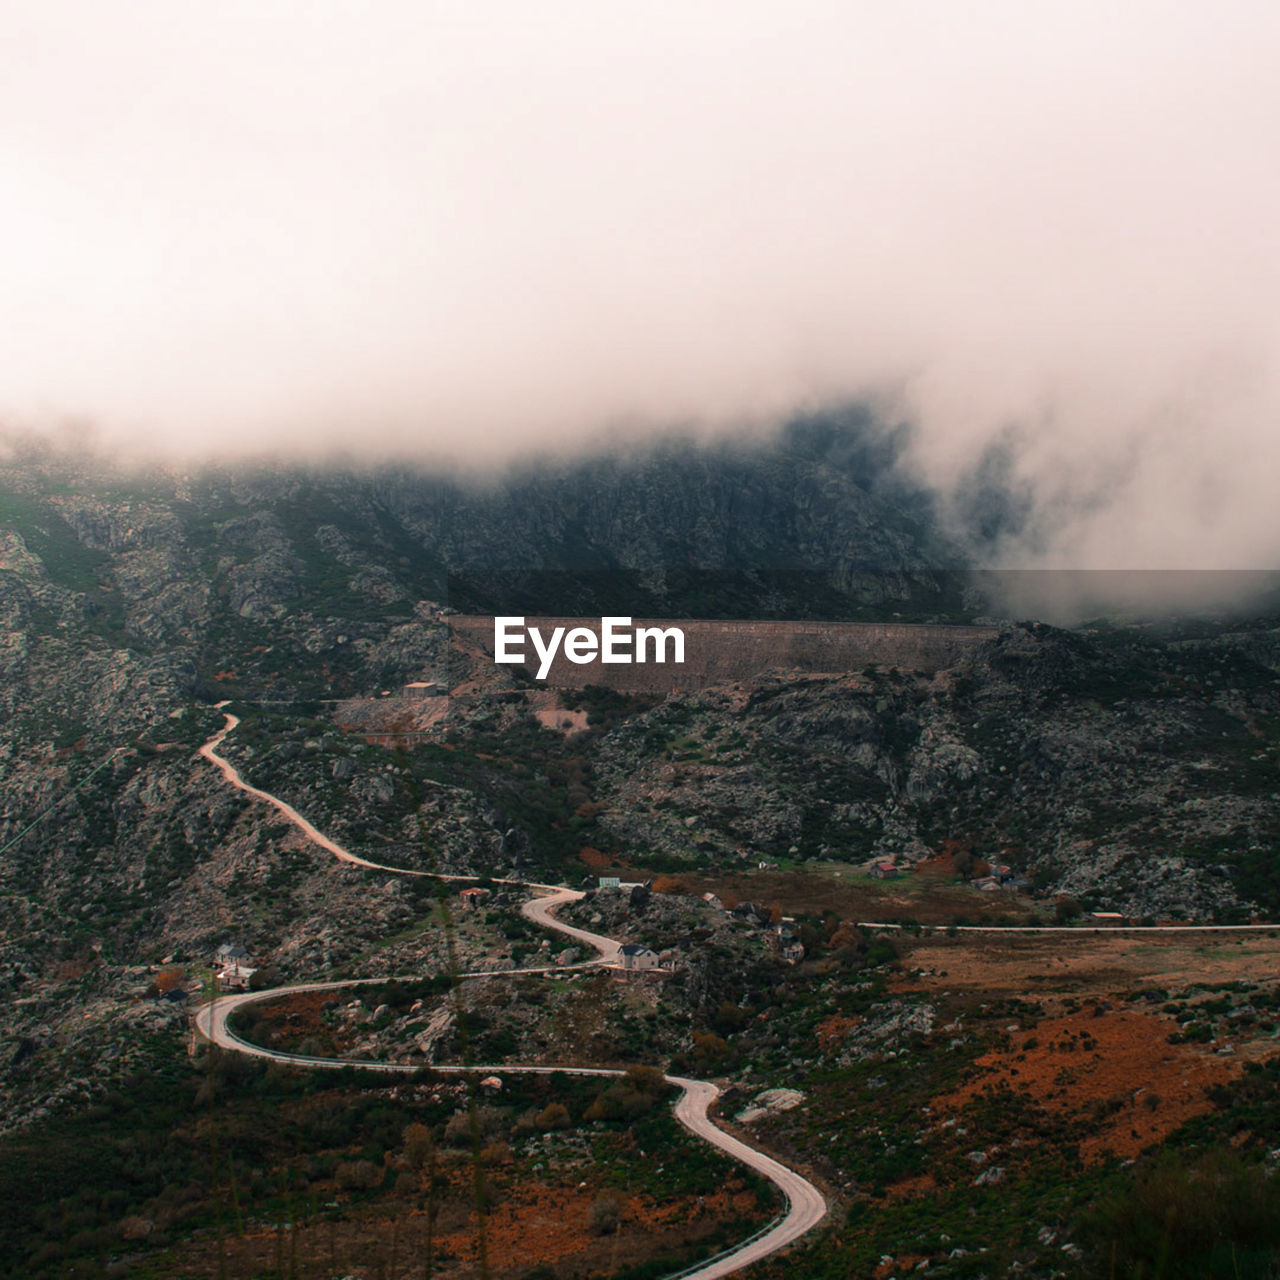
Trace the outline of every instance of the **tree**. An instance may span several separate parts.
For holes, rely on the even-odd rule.
[[[250,976],[248,985],[250,991],[259,991],[269,989],[282,983],[283,978],[279,971],[273,965],[255,970]]]
[[[695,1068],[700,1071],[708,1071],[724,1065],[734,1056],[733,1051],[727,1042],[720,1036],[710,1032],[701,1032],[695,1031],[692,1036]]]
[[[565,1106],[558,1102],[552,1102],[538,1114],[535,1120],[535,1124],[539,1130],[545,1132],[555,1129],[568,1129],[571,1124],[570,1114]]]
[[[429,1127],[420,1123],[412,1123],[404,1129],[403,1138],[404,1156],[413,1171],[420,1171],[430,1158],[434,1149],[434,1141]]]
[[[639,1092],[655,1096],[659,1096],[666,1092],[668,1087],[664,1073],[657,1067],[645,1065],[633,1065],[626,1068],[625,1079],[630,1086]]]
[[[1055,904],[1054,917],[1056,922],[1060,924],[1068,923],[1078,918],[1082,912],[1082,907],[1075,899],[1067,897],[1060,897]]]
[[[444,1134],[445,1140],[454,1146],[463,1147],[471,1143],[473,1134],[472,1123],[472,1116],[469,1110],[458,1110],[446,1123]],[[489,1139],[502,1128],[503,1114],[495,1108],[487,1106],[480,1106],[475,1109],[474,1117],[475,1127],[475,1136],[480,1139]]]
[[[158,994],[163,995],[182,986],[183,980],[183,974],[181,970],[174,968],[167,968],[160,971],[155,977],[154,986]]]

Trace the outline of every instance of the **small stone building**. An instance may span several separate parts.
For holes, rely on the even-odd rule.
[[[656,952],[642,944],[628,943],[621,946],[619,953],[621,966],[624,970],[635,971],[652,969],[658,967],[659,958]]]
[[[250,978],[257,968],[249,964],[249,954],[245,948],[237,943],[229,942],[222,945],[215,954],[216,979],[220,989],[248,991]]]

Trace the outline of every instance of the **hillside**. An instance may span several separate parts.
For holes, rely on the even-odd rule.
[[[198,985],[216,946],[236,938],[274,979],[348,978],[528,958],[542,940],[505,907],[460,929],[452,959],[429,884],[337,864],[276,815],[231,790],[195,752],[233,711],[242,721],[224,749],[243,774],[370,861],[420,870],[577,882],[611,868],[627,879],[662,877],[687,914],[656,910],[634,927],[686,955],[690,976],[657,1005],[583,987],[557,991],[530,1025],[504,1003],[485,1013],[494,1043],[696,1064],[754,1090],[784,1085],[796,1069],[779,1028],[804,1025],[806,1071],[827,1072],[827,1018],[898,1018],[885,993],[899,953],[839,929],[857,918],[945,924],[1066,918],[1097,909],[1153,921],[1238,921],[1280,914],[1275,848],[1280,829],[1280,633],[1271,619],[1059,629],[1035,623],[951,627],[978,612],[941,539],[883,460],[802,431],[758,453],[673,446],[644,459],[542,469],[481,486],[403,473],[234,470],[136,476],[50,455],[12,460],[0,474],[0,941],[0,1121],[11,1134],[72,1133],[127,1081],[151,1080],[159,1116],[190,1078],[182,1010],[155,997],[162,972]],[[648,680],[613,689],[562,678],[543,685],[486,654],[487,611],[498,606],[545,616],[686,618],[705,650],[684,683]],[[706,918],[695,889],[798,914],[814,969],[789,967],[756,936]],[[814,1081],[815,1091],[873,1088],[871,1069]],[[776,1128],[808,1160],[826,1135]],[[953,1018],[953,985],[919,997]],[[406,684],[439,681],[448,697],[406,697]],[[1034,1018],[1073,1018],[1054,990]],[[902,874],[879,887],[867,869],[888,859]],[[930,952],[918,969],[973,963]],[[971,1057],[996,1042],[985,1020]],[[280,1155],[266,1147],[253,1157],[265,1172]],[[591,1099],[569,1099],[576,1126]]]

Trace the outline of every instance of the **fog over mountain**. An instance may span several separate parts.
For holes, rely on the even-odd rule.
[[[858,401],[911,433],[904,464],[965,530],[999,507],[982,554],[1000,564],[1087,567],[1270,568],[1280,547],[1271,480],[1277,469],[1277,141],[1280,16],[1265,3],[1105,5],[744,3],[593,5],[256,3],[54,2],[5,10],[0,157],[1,415],[7,431],[79,431],[146,455],[347,455],[490,467],[534,455],[582,453],[667,432],[764,433],[798,413]]]

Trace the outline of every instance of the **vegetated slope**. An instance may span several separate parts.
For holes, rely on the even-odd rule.
[[[1012,628],[936,676],[872,669],[840,679],[771,679],[667,701],[606,736],[593,756],[594,800],[603,807],[596,821],[617,841],[664,855],[648,862],[675,869],[742,857],[924,860],[942,853],[1007,865],[1042,888],[1134,916],[1237,918],[1251,900],[1273,914],[1280,904],[1277,874],[1280,634],[1267,629],[1196,639],[1123,631],[1080,634],[1030,626]]]

